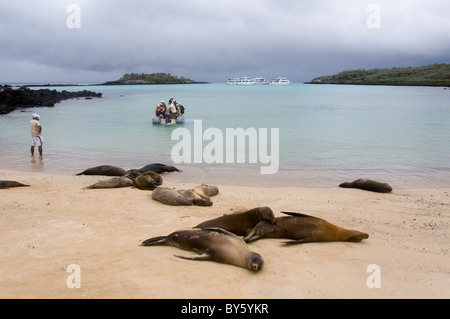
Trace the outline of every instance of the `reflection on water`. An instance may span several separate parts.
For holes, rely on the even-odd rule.
[[[39,156],[37,160],[35,157],[36,156],[31,156],[31,166],[32,172],[44,172],[44,161],[43,156]]]

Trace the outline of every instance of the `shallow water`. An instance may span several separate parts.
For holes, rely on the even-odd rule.
[[[450,90],[428,87],[345,86],[295,84],[288,86],[228,86],[224,84],[198,85],[112,86],[72,87],[55,88],[76,91],[85,89],[103,93],[103,98],[89,100],[81,99],[64,101],[54,107],[24,109],[0,116],[0,169],[68,174],[72,175],[89,167],[107,164],[130,168],[139,168],[148,164],[157,162],[178,166],[183,172],[164,175],[168,180],[191,183],[203,182],[207,183],[260,186],[334,187],[342,182],[364,177],[387,182],[395,188],[423,188],[450,187]],[[256,163],[250,163],[250,154],[253,143],[246,139],[245,163],[231,163],[226,157],[232,150],[226,148],[226,130],[238,128],[255,132],[258,143],[266,143],[273,163],[279,158],[279,166],[276,174],[260,175],[260,168],[266,166],[260,153],[256,153]],[[155,105],[162,99],[167,102],[172,95],[186,107],[186,123],[172,126],[152,125]],[[29,149],[31,140],[28,124],[34,111],[40,114],[44,140],[44,156],[31,158]],[[180,127],[191,133],[191,162],[175,163],[171,153],[180,140],[171,140],[172,134],[180,134]],[[209,153],[208,144],[223,152],[223,163],[205,163]],[[278,151],[269,143],[273,129],[279,129]],[[206,139],[205,132],[216,132],[212,140]],[[260,129],[267,129],[268,137],[262,135]],[[200,149],[199,163],[193,163]]]

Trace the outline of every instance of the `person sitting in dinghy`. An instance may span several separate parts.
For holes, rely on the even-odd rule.
[[[172,119],[176,119],[180,114],[178,109],[173,101],[175,100],[171,99],[169,101],[168,112],[170,112],[170,115]]]
[[[177,110],[178,114],[178,116],[180,116],[184,114],[185,110],[184,106],[177,102],[174,97],[171,97],[169,100],[169,104],[172,103],[174,104]]]
[[[155,112],[155,116],[157,117],[161,117],[159,118],[164,119],[165,115],[165,108],[163,107],[159,104],[157,106],[156,104]]]

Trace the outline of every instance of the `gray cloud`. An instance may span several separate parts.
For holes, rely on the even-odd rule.
[[[0,53],[0,82],[59,81],[103,81],[116,79],[126,72],[167,72],[197,80],[224,81],[229,77],[245,75],[272,77],[283,75],[295,81],[305,81],[317,76],[335,73],[345,69],[421,65],[445,62],[450,63],[450,22],[447,17],[450,10],[450,3],[446,0],[381,0],[363,1],[357,0],[335,1],[331,0],[303,1],[248,0],[244,1],[169,0],[159,1],[76,0],[48,1],[23,0],[2,4],[0,15],[0,39],[2,46]],[[65,22],[70,14],[66,8],[73,3],[78,4],[81,10],[80,17],[81,28],[70,29]],[[366,22],[372,13],[366,10],[371,3],[380,7],[381,28],[370,29]]]

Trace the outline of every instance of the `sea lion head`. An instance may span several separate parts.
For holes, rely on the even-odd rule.
[[[202,190],[204,194],[204,195],[208,196],[208,197],[217,195],[219,192],[219,191],[218,187],[205,184],[201,184],[200,187]]]
[[[258,212],[258,216],[260,220],[261,221],[265,221],[271,224],[275,224],[276,222],[276,220],[272,210],[268,207],[261,207]]]
[[[339,183],[339,187],[344,188],[351,188],[351,183],[347,182],[345,182],[340,184]]]
[[[355,234],[350,237],[349,237],[347,241],[352,242],[360,242],[361,240],[369,238],[369,236],[368,234],[357,231],[351,231]]]
[[[134,179],[135,178],[139,176],[142,173],[135,169],[131,169],[127,171],[127,176],[129,176],[129,177]]]
[[[250,260],[249,269],[253,271],[260,271],[264,264],[264,261],[261,255],[257,253],[253,252],[252,251],[250,258]]]

